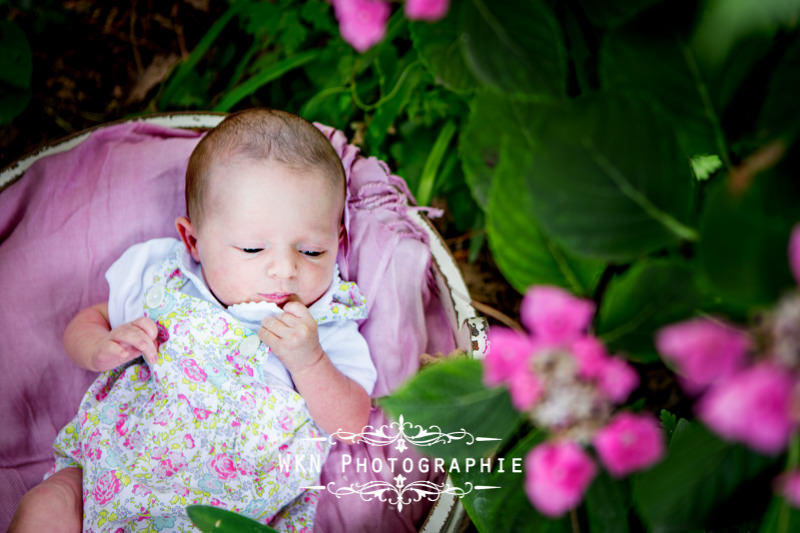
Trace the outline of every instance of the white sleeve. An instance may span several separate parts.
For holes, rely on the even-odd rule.
[[[319,332],[321,346],[337,369],[363,387],[370,396],[377,379],[377,371],[371,359],[368,346],[363,336],[359,333],[357,322],[350,320],[337,320],[323,324]]]
[[[108,310],[110,326],[113,328],[141,317],[145,314],[143,302],[145,289],[155,275],[157,270],[163,261],[172,251],[178,241],[174,238],[158,238],[134,245],[129,248],[110,266],[105,275],[109,288]]]

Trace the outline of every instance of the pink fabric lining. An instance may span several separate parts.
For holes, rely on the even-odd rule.
[[[23,177],[0,194],[0,360],[0,411],[3,423],[0,433],[0,529],[6,528],[21,495],[39,481],[52,462],[52,442],[57,431],[73,416],[81,397],[95,375],[76,367],[64,353],[60,338],[67,323],[80,308],[108,299],[104,271],[130,244],[156,237],[175,235],[173,219],[184,212],[183,173],[190,153],[201,134],[134,122],[101,128],[74,149],[38,160]],[[360,327],[370,346],[379,375],[373,396],[386,395],[417,370],[419,352],[449,352],[454,346],[453,335],[434,288],[426,235],[407,219],[406,198],[410,196],[402,179],[392,175],[381,161],[360,156],[340,132],[319,125],[340,154],[349,177],[346,222],[350,243],[340,252],[340,267],[344,278],[356,280],[368,298],[371,317]],[[338,500],[323,492],[315,529],[319,531],[414,531],[428,513],[428,502],[409,505],[399,514],[394,508],[352,496]],[[375,479],[391,480],[392,475],[384,469],[383,475],[340,473],[342,454],[368,458],[398,455],[392,447],[337,445],[323,472],[323,481],[343,485]],[[377,409],[370,418],[373,425],[388,423]]]

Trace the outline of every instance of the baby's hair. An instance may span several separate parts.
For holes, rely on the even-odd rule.
[[[198,143],[190,157],[186,173],[186,187],[185,191],[187,214],[194,224],[198,224],[203,215],[203,197],[208,189],[208,179],[215,162],[220,160],[243,157],[256,161],[274,161],[296,171],[318,170],[330,180],[336,190],[340,190],[343,197],[345,190],[345,174],[340,159],[327,138],[313,124],[298,116],[284,111],[266,108],[253,108],[230,114]]]

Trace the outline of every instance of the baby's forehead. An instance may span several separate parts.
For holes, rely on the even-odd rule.
[[[325,210],[331,209],[341,216],[344,206],[345,194],[343,181],[337,184],[335,179],[325,173],[325,169],[311,166],[296,167],[271,159],[258,159],[247,157],[236,156],[225,158],[220,158],[208,173],[205,189],[203,203],[206,208],[232,208],[231,202],[235,203],[243,198],[242,193],[246,198],[251,190],[255,196],[276,194],[283,195],[278,191],[291,190],[300,191],[302,197],[313,197],[317,200],[311,200],[314,204],[327,206]],[[302,203],[306,203],[295,196]]]

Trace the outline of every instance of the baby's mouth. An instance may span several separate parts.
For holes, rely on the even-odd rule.
[[[274,303],[280,306],[286,303],[289,299],[292,293],[259,293],[259,296],[268,302]]]

